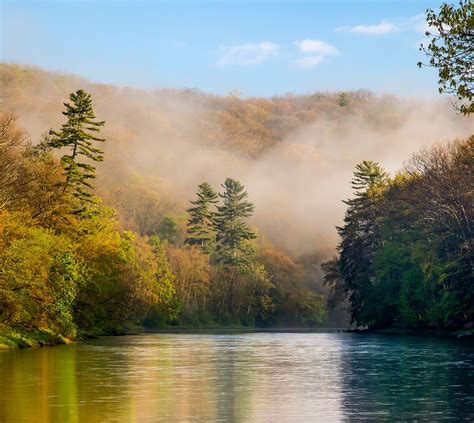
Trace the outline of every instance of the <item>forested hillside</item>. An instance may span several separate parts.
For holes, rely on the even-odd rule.
[[[276,245],[293,255],[312,254],[316,250],[329,255],[338,241],[333,226],[342,222],[345,206],[340,200],[349,196],[351,172],[356,163],[369,158],[380,162],[391,171],[396,171],[412,153],[423,146],[469,136],[472,130],[468,121],[452,110],[448,99],[434,101],[400,98],[363,91],[343,93],[314,93],[306,95],[288,95],[269,98],[240,98],[234,93],[222,97],[194,90],[162,89],[148,91],[93,83],[78,77],[48,72],[39,69],[4,64],[0,66],[3,107],[18,116],[18,126],[27,131],[27,136],[33,144],[38,143],[42,134],[52,128],[58,128],[63,122],[63,103],[71,93],[81,88],[92,94],[96,115],[107,122],[100,135],[109,141],[102,146],[107,159],[97,165],[97,190],[106,203],[119,211],[119,218],[125,227],[145,235],[153,232],[165,215],[170,215],[183,231],[186,218],[184,212],[199,183],[205,180],[217,188],[228,176],[238,180],[248,188],[250,199],[257,207],[250,221],[258,230],[260,239]]]
[[[31,336],[73,338],[87,334],[122,333],[140,327],[219,325],[299,326],[346,325],[344,307],[349,300],[356,324],[377,326],[381,317],[361,304],[380,304],[381,297],[365,297],[338,277],[346,270],[340,258],[325,267],[336,290],[324,285],[320,265],[331,256],[337,241],[332,228],[342,220],[350,168],[367,157],[383,161],[393,171],[414,150],[455,136],[464,137],[470,134],[470,123],[441,103],[375,95],[366,91],[243,99],[233,92],[224,98],[194,90],[162,90],[148,91],[95,84],[78,77],[47,72],[40,69],[1,64],[2,104],[0,131],[0,332],[9,335],[0,342],[31,344]],[[358,186],[357,200],[349,203],[351,219],[366,211],[372,216],[372,191],[383,191],[384,214],[401,212],[387,196],[413,197],[404,185],[420,187],[403,173],[392,181],[381,175],[381,185]],[[417,318],[424,324],[441,318],[461,324],[471,318],[449,317],[424,305],[423,312],[414,305],[404,305],[402,318],[411,323]],[[459,259],[458,250],[471,248],[454,233],[447,242],[442,234],[440,247],[456,253],[439,256],[443,267]],[[376,254],[380,237],[399,229],[388,221],[368,251],[379,261],[394,261],[391,255]],[[379,313],[389,323],[400,320],[400,304],[408,285],[389,298],[396,303],[393,314]],[[457,148],[472,153],[472,139],[442,153],[450,157]],[[369,261],[350,255],[352,262],[375,269]],[[358,203],[370,196],[369,212]],[[426,237],[426,228],[420,227],[414,237]],[[426,265],[417,261],[414,269],[425,272]],[[422,181],[415,167],[410,176]],[[375,276],[354,276],[359,282]],[[449,297],[443,307],[448,308],[455,298]],[[473,315],[463,304],[463,316]],[[415,213],[412,222],[425,221]],[[351,293],[351,297],[341,296],[337,292]],[[448,280],[440,269],[439,279]]]
[[[339,299],[349,298],[352,320],[355,324],[372,328],[407,328],[415,330],[440,330],[471,329],[474,325],[474,191],[474,137],[437,146],[414,155],[392,179],[378,163],[365,161],[357,166],[352,183],[354,197],[346,202],[348,208],[343,225],[338,228],[341,239],[338,249],[339,256],[323,265],[326,280],[339,294]]]

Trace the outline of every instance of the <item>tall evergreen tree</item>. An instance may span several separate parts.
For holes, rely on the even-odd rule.
[[[223,204],[217,207],[218,211],[216,215],[215,223],[216,231],[216,247],[215,260],[217,264],[221,265],[224,271],[227,275],[225,279],[227,284],[226,293],[223,303],[224,309],[232,315],[236,310],[236,282],[238,273],[244,273],[250,269],[255,262],[255,253],[249,241],[257,237],[244,220],[244,219],[250,216],[254,210],[254,205],[246,200],[248,195],[243,186],[239,181],[228,178],[222,186],[224,193],[218,195],[223,199]]]
[[[188,209],[187,210],[190,216],[188,223],[188,236],[185,242],[191,245],[196,245],[200,247],[203,253],[210,254],[212,247],[212,242],[215,238],[214,229],[214,222],[215,214],[210,207],[218,201],[218,195],[207,182],[204,182],[198,186],[197,199],[190,202],[195,206]]]
[[[68,118],[59,131],[50,130],[50,137],[47,143],[49,147],[60,149],[65,148],[69,149],[69,153],[61,156],[61,163],[66,173],[66,182],[65,189],[71,189],[72,194],[78,199],[79,205],[74,213],[80,214],[84,212],[88,205],[95,202],[92,192],[91,179],[95,179],[95,168],[89,161],[99,162],[103,160],[103,151],[96,147],[95,144],[106,140],[95,136],[106,121],[96,121],[91,96],[80,88],[69,96],[71,103],[64,103],[66,110],[62,113]],[[88,163],[80,160],[85,159]]]
[[[387,181],[388,175],[376,162],[364,161],[357,165],[352,182],[352,186],[355,192],[355,198],[345,201],[348,206],[344,221],[344,226],[337,228],[342,241],[338,247],[339,255],[339,269],[344,281],[344,291],[350,294],[352,320],[360,324],[366,311],[368,294],[371,290],[371,266],[373,257],[380,243],[380,235],[378,226],[380,193]]]
[[[238,181],[228,178],[223,185],[224,193],[219,195],[223,200],[223,205],[217,207],[218,211],[216,217],[216,239],[217,243],[216,250],[216,257],[218,262],[225,265],[238,266],[246,264],[251,258],[248,241],[257,237],[244,220],[244,219],[250,216],[254,210],[254,205],[246,200],[248,194],[245,190],[244,186]]]

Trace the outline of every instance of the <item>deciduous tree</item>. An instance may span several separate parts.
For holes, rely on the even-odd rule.
[[[468,115],[474,112],[474,13],[474,5],[472,0],[460,0],[458,7],[448,3],[442,3],[438,13],[428,8],[426,14],[427,28],[426,35],[431,41],[426,45],[422,44],[420,50],[424,52],[430,57],[428,66],[438,68],[439,80],[439,92],[455,95],[460,103],[456,106],[463,114]],[[417,66],[422,67],[423,63],[419,62]]]

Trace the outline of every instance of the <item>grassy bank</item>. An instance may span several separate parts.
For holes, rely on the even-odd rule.
[[[31,332],[14,330],[9,328],[0,330],[0,350],[36,347],[51,346],[71,343],[71,340],[46,329],[33,331]]]
[[[343,329],[337,328],[288,327],[257,327],[230,325],[228,326],[220,325],[198,326],[183,325],[181,326],[166,326],[158,328],[143,328],[135,326],[126,330],[117,331],[113,331],[105,333],[96,332],[84,333],[76,339],[69,339],[45,329],[31,332],[8,328],[0,330],[0,350],[50,346],[65,344],[80,340],[94,338],[102,336],[113,336],[134,335],[158,333],[218,334],[241,333],[304,333],[327,332],[334,332],[343,331]]]

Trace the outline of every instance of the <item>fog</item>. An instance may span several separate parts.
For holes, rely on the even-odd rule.
[[[120,185],[129,174],[137,173],[164,179],[184,209],[186,202],[193,197],[197,185],[207,179],[217,190],[227,176],[243,182],[255,207],[255,214],[252,221],[262,239],[275,243],[292,253],[303,253],[316,250],[330,252],[337,244],[336,226],[342,222],[345,206],[341,201],[351,196],[350,181],[354,165],[365,159],[377,161],[393,175],[410,155],[424,146],[467,136],[473,132],[472,121],[458,115],[446,99],[415,99],[376,95],[367,102],[350,106],[363,108],[363,112],[337,113],[322,111],[311,122],[303,122],[290,130],[282,140],[273,143],[257,154],[248,154],[228,141],[229,131],[222,127],[224,108],[216,111],[215,102],[225,101],[214,96],[179,90],[161,90],[149,91],[91,83],[79,77],[53,74],[34,69],[26,77],[16,68],[4,67],[1,72],[4,84],[3,105],[18,115],[20,124],[36,143],[48,128],[58,128],[65,118],[60,114],[70,92],[81,87],[92,94],[97,117],[107,121],[102,135],[107,138],[105,162],[99,170],[108,183]],[[224,104],[246,102],[239,99],[233,99]]]

